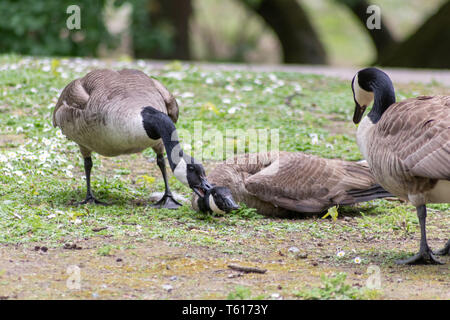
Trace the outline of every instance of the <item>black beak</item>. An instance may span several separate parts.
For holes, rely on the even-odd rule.
[[[353,117],[353,121],[356,125],[357,124],[360,122],[365,111],[367,106],[361,106],[357,103],[355,103],[355,108]]]
[[[205,195],[206,191],[211,190],[212,188],[212,187],[207,180],[206,177],[201,177],[201,182],[199,186],[192,187],[193,191],[200,197],[203,198]]]

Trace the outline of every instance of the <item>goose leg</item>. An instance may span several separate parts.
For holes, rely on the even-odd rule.
[[[157,154],[157,163],[162,173],[165,185],[165,192],[163,196],[160,200],[153,204],[151,206],[155,208],[159,208],[176,209],[181,206],[182,206],[182,204],[175,200],[171,192],[168,182],[165,163],[164,156],[163,154]]]
[[[91,190],[91,185],[90,180],[91,170],[93,165],[92,160],[93,159],[89,156],[84,158],[84,165],[86,178],[87,188],[87,192],[85,200],[82,201],[77,204],[80,205],[87,204],[91,203],[103,205],[106,205],[106,203],[100,201],[95,198]]]
[[[437,255],[450,255],[450,239],[449,239],[444,247],[444,248],[441,249],[436,252]]]
[[[436,258],[431,250],[428,245],[426,237],[426,218],[427,214],[425,205],[417,206],[417,213],[419,220],[421,230],[421,234],[420,247],[419,253],[412,257],[404,260],[395,261],[399,264],[444,264]]]

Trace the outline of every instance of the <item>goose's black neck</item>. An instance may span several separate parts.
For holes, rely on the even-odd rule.
[[[181,159],[187,157],[182,151],[175,125],[169,116],[151,107],[145,107],[141,113],[143,120],[143,124],[148,136],[154,140],[162,139],[170,166],[173,172]]]
[[[394,88],[392,82],[387,74],[380,70],[375,68],[368,68],[358,73],[358,80],[364,90],[364,86],[374,93],[374,103],[371,111],[367,114],[372,123],[377,123],[380,119],[383,113],[396,101]]]
[[[206,190],[205,193],[204,197],[198,197],[197,202],[198,207],[201,212],[208,213],[212,213],[213,211],[210,206],[209,203],[209,198],[211,194],[211,190]]]

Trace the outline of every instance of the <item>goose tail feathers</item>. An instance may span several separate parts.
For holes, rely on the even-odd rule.
[[[347,205],[355,203],[368,201],[376,199],[384,198],[389,197],[393,197],[393,195],[381,187],[379,184],[376,184],[366,189],[353,189],[346,192],[349,197],[340,204]]]

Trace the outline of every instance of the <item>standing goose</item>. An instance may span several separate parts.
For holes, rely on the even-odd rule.
[[[60,96],[53,113],[53,125],[61,128],[64,135],[78,144],[84,160],[87,188],[87,194],[85,200],[80,204],[91,203],[103,204],[92,195],[90,180],[92,164],[91,154],[93,151],[105,156],[115,156],[140,152],[150,146],[157,154],[157,163],[162,173],[165,184],[165,194],[154,206],[160,208],[176,208],[181,205],[174,199],[169,187],[166,172],[164,157],[164,147],[167,154],[170,167],[177,179],[201,195],[209,188],[202,165],[182,151],[174,124],[177,120],[179,110],[176,100],[161,83],[138,70],[125,69],[120,71],[104,70],[93,70],[82,78],[73,81],[65,87]]]
[[[209,198],[194,196],[192,203],[194,209],[219,213],[226,212],[228,208],[234,209],[232,199],[246,204],[247,207],[256,208],[259,214],[275,217],[290,216],[298,216],[298,213],[322,213],[332,206],[341,205],[348,205],[364,201],[391,196],[376,183],[365,162],[351,162],[334,159],[325,159],[299,152],[267,152],[269,153],[248,154],[237,156],[230,165],[228,161],[219,165],[208,175],[208,180],[214,187],[208,192]],[[227,195],[222,187],[215,192],[215,185],[228,188],[232,196]],[[226,199],[218,204],[217,199]]]
[[[420,250],[418,254],[408,259],[397,262],[402,264],[441,263],[433,254],[427,244],[426,231],[426,203],[450,203],[450,96],[422,96],[395,103],[395,92],[391,81],[387,74],[377,68],[367,68],[357,72],[352,81],[352,87],[355,104],[353,123],[358,124],[361,120],[357,130],[357,142],[361,152],[367,160],[372,171],[378,183],[391,193],[403,199],[410,201],[416,208],[421,230]],[[366,108],[374,100],[373,108],[361,122],[362,117]],[[450,254],[450,240],[444,248],[437,254]]]

